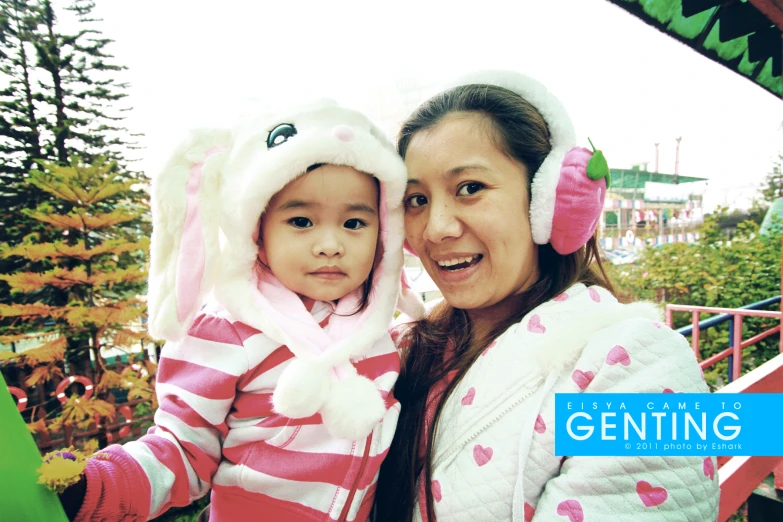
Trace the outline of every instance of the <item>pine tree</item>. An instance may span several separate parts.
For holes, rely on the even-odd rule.
[[[57,16],[51,0],[0,0],[0,85],[8,85],[0,93],[3,111],[0,120],[0,242],[12,246],[52,242],[57,231],[50,223],[30,218],[30,211],[49,201],[51,211],[65,215],[73,210],[69,201],[56,198],[31,181],[32,172],[38,172],[38,162],[46,159],[67,167],[72,156],[90,164],[103,157],[113,160],[126,177],[146,184],[143,174],[128,170],[126,154],[135,147],[132,137],[122,125],[126,84],[118,83],[114,77],[125,68],[112,64],[106,46],[112,42],[94,27],[99,21],[90,17],[94,2],[86,0],[73,0],[65,10],[76,18],[76,34],[67,34],[59,29]],[[56,307],[65,306],[70,300],[66,289],[48,284],[33,292],[9,295],[9,286],[0,281],[0,302],[25,304],[42,303]],[[55,268],[50,259],[31,260],[20,255],[0,259],[0,274],[47,272]],[[71,339],[67,346],[70,357],[78,353],[79,339]],[[79,243],[81,231],[74,228],[66,239],[71,244]],[[127,195],[137,203],[143,203],[144,193],[134,192]],[[60,265],[69,270],[76,268],[75,259],[67,259]],[[149,226],[141,222],[137,233],[149,235]],[[40,325],[32,319],[27,324],[32,331]],[[0,327],[8,325],[10,320],[0,318]]]
[[[50,0],[43,0],[39,20],[41,29],[40,36],[34,43],[38,60],[36,66],[46,73],[40,84],[50,110],[47,116],[47,127],[54,134],[48,144],[47,157],[66,166],[71,155],[77,155],[89,163],[102,156],[115,161],[125,169],[128,161],[124,154],[137,146],[127,139],[129,131],[120,124],[124,117],[123,112],[130,109],[119,106],[125,97],[128,84],[116,82],[116,75],[127,68],[110,63],[113,56],[107,53],[106,46],[112,42],[93,26],[101,20],[90,17],[95,3],[91,0],[73,0],[67,10],[75,14],[80,28],[76,34],[60,34],[57,29],[57,18]]]
[[[48,261],[52,267],[44,272],[25,271],[0,276],[10,287],[13,293],[37,293],[48,287],[67,291],[68,303],[59,306],[40,302],[29,304],[0,304],[0,316],[6,325],[0,327],[0,342],[7,343],[24,339],[39,339],[42,348],[64,348],[71,364],[81,360],[81,367],[72,367],[73,372],[89,375],[87,352],[91,351],[95,366],[95,379],[99,380],[105,369],[100,351],[105,347],[128,347],[150,339],[140,324],[145,308],[142,297],[146,280],[146,255],[150,240],[140,231],[148,227],[148,204],[135,180],[120,170],[115,162],[99,160],[87,165],[72,157],[70,165],[65,167],[53,162],[42,162],[42,171],[31,171],[30,182],[54,197],[59,204],[45,202],[26,213],[29,217],[52,227],[59,232],[60,240],[40,242],[31,237],[19,245],[0,245],[0,257],[21,257],[31,262]]]
[[[35,51],[31,43],[37,27],[37,20],[41,14],[40,6],[34,0],[0,0],[0,73],[5,79],[5,86],[0,93],[0,183],[0,242],[15,244],[22,241],[23,236],[35,232],[41,232],[45,229],[34,221],[23,217],[20,213],[23,208],[33,208],[49,197],[43,191],[27,183],[27,172],[36,167],[35,160],[44,159],[41,142],[41,122],[37,105],[41,100],[41,95],[35,90],[34,71]],[[0,273],[11,273],[21,268],[18,262],[6,261],[0,263]],[[0,289],[0,296],[7,297],[7,289]]]

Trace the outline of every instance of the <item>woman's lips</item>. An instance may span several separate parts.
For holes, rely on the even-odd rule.
[[[472,261],[470,265],[465,268],[454,270],[449,270],[448,267],[443,267],[436,263],[435,264],[438,270],[437,272],[438,278],[447,283],[456,283],[461,282],[469,278],[477,271],[480,264],[483,259],[483,255],[479,255],[478,259]]]

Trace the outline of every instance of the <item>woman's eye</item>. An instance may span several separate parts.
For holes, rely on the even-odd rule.
[[[469,196],[475,194],[484,188],[483,184],[475,182],[469,182],[459,187],[457,195],[462,196]]]
[[[419,195],[412,195],[405,199],[405,206],[408,208],[417,208],[422,206],[427,203],[426,197]]]
[[[312,226],[312,222],[308,218],[300,217],[296,217],[289,220],[288,222],[296,228],[308,228]]]
[[[366,226],[365,222],[359,219],[349,219],[344,223],[344,227],[348,229],[355,230],[357,230]]]

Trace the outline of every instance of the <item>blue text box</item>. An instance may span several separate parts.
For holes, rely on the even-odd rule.
[[[558,393],[555,397],[555,456],[783,456],[783,394],[661,393]]]

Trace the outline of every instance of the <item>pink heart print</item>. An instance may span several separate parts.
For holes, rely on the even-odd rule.
[[[664,388],[662,393],[675,393],[672,389],[668,388]]]
[[[577,500],[569,499],[559,503],[557,507],[557,514],[561,516],[567,516],[570,522],[584,522],[584,515],[582,506]]]
[[[714,464],[711,458],[708,457],[703,460],[703,472],[705,476],[709,476],[711,481],[714,481],[715,469]]]
[[[620,364],[626,367],[630,365],[631,361],[630,357],[628,353],[623,347],[619,345],[615,345],[608,353],[606,357],[606,364],[613,365]]]
[[[484,447],[480,445],[476,445],[473,449],[473,455],[475,461],[479,467],[483,466],[488,463],[491,459],[493,455],[493,449],[490,447]]]
[[[525,501],[524,506],[524,522],[531,522],[533,517],[535,513],[535,509],[532,505]]]
[[[537,433],[543,434],[546,430],[546,425],[544,420],[542,416],[539,414],[536,419],[534,428]]]
[[[461,401],[462,405],[467,406],[472,405],[474,400],[476,391],[474,387],[471,387]]]
[[[483,356],[487,354],[489,350],[493,348],[497,343],[497,341],[492,341],[494,342],[490,343],[482,353],[481,356]]]
[[[545,326],[541,324],[540,316],[536,314],[531,317],[528,323],[527,328],[531,333],[538,333],[542,334],[546,332]]]
[[[575,369],[572,373],[571,377],[575,383],[582,391],[591,383],[594,378],[594,374],[592,371],[588,371],[584,372],[579,369]]]
[[[655,322],[654,320],[653,325],[658,329],[659,329],[663,326],[658,322]]]
[[[589,286],[588,291],[589,295],[592,300],[596,302],[600,302],[601,299],[599,294],[595,288]]]
[[[654,507],[659,505],[668,499],[668,491],[663,487],[655,487],[646,481],[638,481],[636,487],[636,492],[646,507]]]
[[[567,300],[569,296],[568,295],[566,292],[564,292],[554,297],[553,300],[557,302],[562,302]]]
[[[438,480],[433,480],[431,485],[432,487],[432,494],[435,501],[436,502],[440,502],[442,499],[442,493],[441,486]]]

